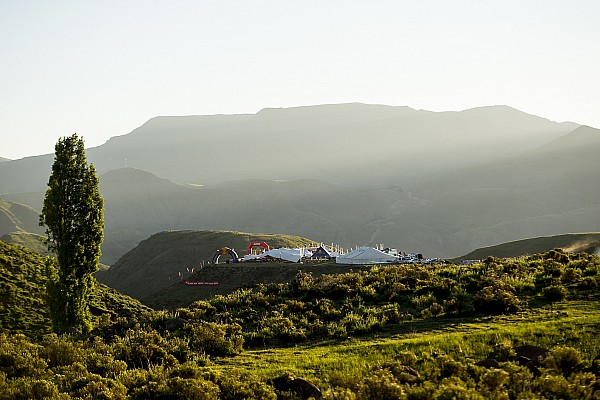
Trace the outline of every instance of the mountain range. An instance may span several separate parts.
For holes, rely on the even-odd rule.
[[[402,107],[356,104],[340,104],[282,109],[266,109],[254,114],[154,118],[129,134],[113,138],[101,146],[85,150],[100,174],[101,192],[105,199],[106,238],[103,248],[103,262],[111,264],[150,235],[165,230],[203,230],[218,229],[291,234],[345,246],[382,243],[401,250],[419,252],[432,257],[455,257],[480,247],[531,237],[600,230],[600,158],[600,130],[572,123],[557,123],[504,106],[483,107],[457,112],[433,112]],[[52,154],[0,163],[0,198],[39,210],[53,158]]]

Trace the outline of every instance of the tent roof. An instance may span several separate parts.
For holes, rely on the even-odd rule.
[[[312,253],[312,257],[317,257],[317,258],[321,257],[325,257],[329,258],[333,257],[332,253],[322,246],[320,246]]]
[[[272,249],[268,251],[262,253],[252,258],[257,259],[269,257],[277,259],[281,259],[287,261],[294,262],[298,262],[302,257],[311,257],[311,252],[310,252],[303,248],[295,248],[291,249],[285,248],[280,248],[276,249]]]
[[[346,254],[338,256],[335,263],[344,264],[368,264],[385,263],[389,263],[397,261],[397,258],[371,247],[364,246],[357,249]]]

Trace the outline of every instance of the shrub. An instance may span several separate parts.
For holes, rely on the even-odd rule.
[[[168,398],[183,400],[214,400],[219,399],[220,390],[218,386],[209,381],[197,379],[186,379],[179,377],[167,379],[166,386],[163,396],[170,396]]]
[[[70,365],[77,361],[81,360],[83,357],[83,350],[80,343],[74,342],[66,336],[57,336],[55,333],[50,335],[46,336],[42,342],[43,347],[40,352],[40,356],[47,360],[49,367],[63,366]]]
[[[274,389],[256,377],[245,374],[241,375],[236,374],[230,375],[220,374],[212,380],[220,387],[220,399],[225,400],[236,400],[253,399],[276,400],[277,398]]]
[[[474,297],[473,301],[475,309],[477,312],[489,314],[509,313],[519,311],[521,308],[521,304],[518,298],[515,296],[514,291],[508,288],[497,285],[493,286],[486,286],[478,293]]]
[[[172,365],[176,363],[176,359],[165,350],[167,344],[164,339],[157,331],[153,330],[146,331],[138,328],[139,329],[129,329],[123,337],[118,337],[113,345],[115,358],[126,362],[129,367],[147,368],[151,365],[161,365],[163,364]]]
[[[244,340],[241,326],[237,324],[219,324],[211,322],[200,322],[186,325],[185,330],[190,338],[190,349],[200,351],[212,356],[230,356],[241,353]]]
[[[561,285],[552,285],[542,289],[542,293],[545,299],[551,302],[562,301],[567,297],[568,293],[568,289]]]
[[[505,371],[498,369],[491,369],[486,371],[481,378],[481,383],[484,387],[484,392],[495,392],[503,390],[503,388],[509,381],[509,373]]]
[[[427,308],[421,311],[421,316],[422,314],[423,318],[428,318],[438,316],[442,314],[444,310],[443,306],[435,302],[432,304]]]
[[[436,302],[437,300],[433,293],[430,292],[426,294],[413,297],[411,301],[411,304],[419,309],[424,309],[428,307],[432,304]]]
[[[454,382],[448,382],[440,385],[435,393],[433,398],[440,400],[454,400],[458,399],[465,400],[486,400],[486,397],[485,397],[474,389],[469,388],[460,383]]]
[[[358,393],[358,398],[368,400],[366,399],[371,399],[375,400],[384,399],[392,400],[397,399],[404,399],[404,392],[401,385],[399,383],[394,377],[391,371],[385,369],[383,370],[379,370],[374,372],[365,379],[363,384]]]
[[[47,380],[39,379],[34,379],[28,377],[24,378],[20,378],[7,382],[3,382],[0,378],[0,400],[47,400],[45,399],[59,400],[63,399],[66,400],[71,399],[69,395],[64,393],[60,394],[58,388],[54,383]]]
[[[331,388],[326,391],[323,395],[323,399],[328,400],[357,400],[358,398],[356,394],[351,390],[347,388],[341,388],[337,387],[335,388]]]
[[[582,366],[582,359],[579,353],[576,349],[569,347],[559,347],[554,349],[544,361],[544,365],[555,370],[556,372],[561,373],[567,376],[576,371]]]
[[[43,359],[39,358],[38,353],[42,346],[30,343],[24,335],[18,334],[9,336],[1,332],[0,337],[0,373],[4,373],[9,378],[13,378],[25,376],[32,377],[43,377],[48,364]]]

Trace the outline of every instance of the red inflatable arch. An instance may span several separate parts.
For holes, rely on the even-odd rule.
[[[261,247],[265,250],[263,251],[269,251],[269,249],[270,249],[268,244],[264,242],[253,242],[251,243],[250,243],[247,249],[247,254],[252,254],[251,252],[254,247]]]

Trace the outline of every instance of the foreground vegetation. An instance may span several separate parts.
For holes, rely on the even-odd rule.
[[[599,365],[600,339],[596,336],[600,325],[598,286],[600,282],[600,258],[557,251],[514,259],[489,258],[477,265],[394,266],[376,267],[366,271],[316,277],[301,272],[288,284],[261,285],[225,296],[218,296],[175,311],[150,312],[135,308],[131,299],[113,297],[112,307],[98,302],[94,330],[88,335],[50,335],[42,292],[44,263],[51,261],[0,241],[0,263],[2,299],[8,292],[16,300],[3,304],[0,339],[0,399],[90,398],[97,399],[286,399],[303,398],[279,383],[297,376],[308,379],[322,390],[323,399],[511,399],[536,398],[575,399],[600,397]],[[529,366],[513,356],[519,345],[534,345],[550,349],[549,355]],[[499,362],[493,369],[476,364],[493,353]]]

